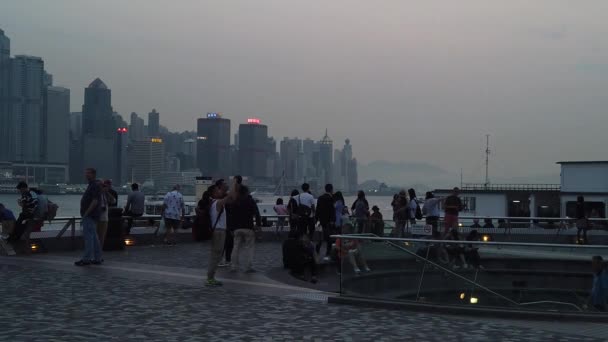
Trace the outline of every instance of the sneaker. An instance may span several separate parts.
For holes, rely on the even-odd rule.
[[[104,261],[103,259],[102,259],[98,261],[94,260],[96,261],[91,261],[91,264],[96,265],[102,265]]]
[[[354,271],[356,275],[356,276],[360,276],[361,274],[361,270],[359,269],[355,269]]]
[[[327,256],[323,258],[323,261],[326,262],[330,262],[331,260],[331,258]]]
[[[0,239],[5,240],[7,240],[9,237],[9,235],[7,234],[0,234]]]
[[[368,266],[366,269],[365,267],[365,272],[369,272],[367,273],[371,272],[371,270]]]
[[[87,266],[91,264],[91,262],[89,261],[83,260],[79,260],[74,263],[75,266]]]
[[[223,261],[219,263],[218,266],[219,267],[228,267],[232,265],[230,264],[232,263]]]
[[[217,280],[212,278],[213,279],[208,279],[205,284],[205,286],[210,287],[218,287],[223,285],[223,283]]]
[[[254,269],[252,268],[249,269],[245,271],[245,273],[249,273],[249,274],[258,272]]]

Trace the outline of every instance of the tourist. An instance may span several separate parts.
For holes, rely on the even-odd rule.
[[[236,194],[237,184],[236,179],[233,182],[231,191],[226,194],[226,190],[224,186],[213,185],[209,187],[208,192],[210,194],[212,201],[210,208],[210,215],[211,225],[213,233],[211,243],[206,286],[220,286],[224,284],[214,278],[218,265],[221,260],[224,249],[227,225],[226,221],[225,204],[231,202]]]
[[[352,205],[351,209],[356,220],[357,228],[357,233],[361,234],[366,232],[367,228],[367,222],[370,216],[369,209],[369,204],[365,196],[364,192],[360,190],[357,195],[357,199],[355,201]]]
[[[299,195],[299,191],[297,189],[293,189],[291,193],[290,198],[287,205],[287,209],[289,214],[289,221],[290,231],[299,229],[298,226],[299,222],[299,218],[297,214],[298,202],[294,199]]]
[[[228,226],[231,231],[231,227],[237,228],[232,231],[234,238],[234,257],[231,270],[233,272],[238,272],[241,257],[244,256],[245,273],[254,273],[255,271],[252,265],[255,247],[255,228],[259,229],[261,225],[261,217],[256,203],[250,194],[247,186],[241,185],[238,188],[238,193],[232,203],[228,203],[230,210],[236,214],[232,216],[232,222]],[[256,226],[254,226],[254,218]]]
[[[226,217],[226,223],[227,229],[225,239],[223,254],[223,259],[218,265],[218,267],[232,267],[232,255],[234,248],[234,231],[238,228],[233,226],[232,222],[236,222],[237,220],[234,216],[238,214],[236,211],[231,208],[231,203],[227,203],[225,207]],[[224,179],[218,179],[214,184],[218,187],[222,188],[226,193],[230,190]],[[238,189],[242,181],[242,177],[236,176],[233,178],[237,185],[236,189]]]
[[[314,251],[310,246],[304,243],[303,238],[307,238],[305,234],[304,236],[297,230],[291,230],[287,239],[283,244],[282,248],[283,252],[283,264],[285,269],[289,269],[291,275],[301,280],[306,281],[306,272],[308,271],[311,277],[310,280],[313,284],[317,282],[318,268],[315,258]]]
[[[444,220],[445,225],[444,232],[447,235],[450,230],[458,228],[458,220],[459,212],[463,210],[462,200],[459,197],[459,188],[455,187],[451,195],[446,198],[444,202],[445,214]]]
[[[285,206],[282,198],[278,198],[274,207],[273,208],[277,216],[282,216],[284,217],[277,217],[276,232],[277,236],[278,235],[284,230],[285,224],[286,221],[284,216],[289,216],[289,212],[286,205]]]
[[[469,244],[465,247],[464,251],[466,262],[475,268],[482,269],[484,268],[480,263],[481,258],[479,254],[477,245]],[[473,229],[466,237],[466,241],[480,241],[480,237],[477,230]]]
[[[408,191],[409,200],[408,205],[408,210],[409,222],[412,226],[416,223],[417,215],[416,215],[419,210],[419,206],[417,196],[415,190],[411,187]]]
[[[436,198],[432,192],[426,192],[424,205],[423,208],[423,212],[426,217],[426,224],[432,226],[432,232],[438,231],[440,214],[440,206],[441,198]]]
[[[97,224],[97,233],[101,249],[103,249],[108,227],[109,215],[109,208],[116,204],[117,200],[110,192],[111,188],[111,181],[106,180],[101,183],[101,214],[99,220]]]
[[[0,236],[4,241],[13,233],[15,229],[16,219],[12,211],[6,208],[4,204],[0,203],[0,221],[2,229]]]
[[[485,218],[483,228],[487,228],[485,229],[491,228],[495,228],[494,224],[493,223],[491,218]]]
[[[465,250],[464,245],[459,243],[455,244],[450,243],[446,247],[448,253],[451,257],[453,261],[453,269],[456,270],[462,267],[467,270],[468,266],[465,256]],[[457,229],[452,229],[448,234],[445,239],[455,241],[461,241],[459,234]],[[460,261],[461,266],[456,263]]]
[[[174,236],[174,232],[178,230],[180,227],[185,215],[185,206],[182,194],[180,192],[180,185],[175,185],[172,190],[165,195],[162,208],[161,215],[164,220],[166,229],[165,228],[164,240],[163,240],[166,245],[175,245],[176,243]]]
[[[481,221],[477,218],[474,218],[476,219],[473,219],[473,223],[470,227],[470,228],[475,229],[477,229],[482,228],[482,227],[479,222]]]
[[[21,196],[18,200],[18,204],[22,209],[16,221],[15,228],[12,234],[7,241],[15,243],[23,240],[21,248],[25,253],[29,253],[29,239],[30,235],[37,223],[36,216],[38,209],[38,195],[32,190],[29,187],[24,181],[18,183],[17,188]]]
[[[394,229],[391,235],[394,237],[401,238],[404,234],[405,227],[407,223],[409,212],[407,209],[407,205],[408,201],[404,189],[397,194],[394,195],[391,205],[393,209],[393,218],[395,225]]]
[[[339,191],[334,194],[334,198],[335,202],[334,204],[336,221],[335,226],[337,233],[340,234],[342,226],[350,221],[348,208],[345,204],[345,201],[342,192]]]
[[[587,239],[588,221],[585,208],[585,201],[583,196],[578,196],[577,198],[575,216],[576,220],[577,234],[577,243],[582,244],[587,244]],[[582,234],[582,239],[581,237]]]
[[[97,233],[97,226],[101,213],[101,188],[99,183],[96,178],[96,170],[88,167],[85,171],[85,176],[88,183],[88,186],[83,195],[80,204],[81,225],[83,229],[84,253],[82,259],[75,262],[75,266],[86,266],[92,264],[98,265],[102,263],[102,252]]]
[[[593,307],[597,310],[601,312],[606,312],[608,308],[608,270],[604,261],[601,256],[594,256],[592,259],[593,281],[590,300]]]
[[[118,193],[113,189],[112,184],[112,180],[108,179],[107,178],[104,182],[104,183],[107,187],[107,193],[115,199],[114,203],[108,203],[108,207],[111,208],[116,208],[118,205]]]
[[[137,183],[133,183],[131,186],[131,192],[128,196],[126,205],[124,209],[124,216],[129,217],[127,223],[126,235],[129,235],[133,224],[133,219],[143,216],[145,207],[145,195],[141,192]]]
[[[292,197],[297,205],[296,212],[298,220],[298,228],[303,234],[307,233],[310,239],[312,240],[314,236],[315,228],[315,224],[314,220],[315,214],[315,201],[314,197],[310,192],[310,186],[308,183],[304,183],[301,188],[303,192],[296,196]]]
[[[358,277],[361,273],[361,267],[366,272],[371,272],[371,270],[368,266],[366,261],[361,251],[361,244],[358,240],[352,239],[337,239],[336,244],[336,248],[338,252],[339,262],[340,266],[345,259],[346,258],[353,268],[354,272]],[[352,234],[354,230],[352,224],[345,224],[343,227],[343,234]]]
[[[336,218],[335,204],[333,194],[333,184],[325,184],[325,193],[318,198],[316,209],[316,219],[321,224],[323,236],[318,242],[316,246],[316,251],[319,255],[323,242],[326,242],[326,247],[324,260],[329,262],[332,242],[331,235],[333,235]]]
[[[370,218],[371,230],[372,234],[381,237],[384,235],[384,222],[383,217],[378,206],[374,205],[372,208],[372,213]]]

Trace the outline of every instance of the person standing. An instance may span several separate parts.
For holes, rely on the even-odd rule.
[[[459,188],[455,187],[451,195],[446,198],[444,203],[445,211],[445,215],[444,219],[445,223],[444,236],[452,229],[458,229],[458,224],[459,212],[462,211],[463,207],[461,199],[459,197]]]
[[[436,198],[432,192],[427,192],[425,198],[423,210],[426,217],[426,224],[432,226],[432,232],[434,233],[438,231],[440,212],[440,198]]]
[[[97,226],[101,213],[101,188],[99,183],[96,178],[96,170],[88,167],[85,171],[85,177],[88,183],[88,186],[81,199],[80,206],[81,223],[83,230],[84,248],[85,248],[83,256],[81,260],[75,262],[75,266],[86,266],[92,264],[98,265],[102,263],[102,253],[100,244],[97,233]]]
[[[417,196],[415,190],[411,187],[408,191],[409,200],[408,205],[408,214],[409,222],[412,226],[417,223],[416,222],[416,213],[419,206]]]
[[[395,223],[394,229],[391,235],[394,237],[401,238],[404,234],[405,227],[407,223],[409,212],[407,208],[407,203],[408,203],[405,191],[401,190],[399,193],[394,195],[391,205],[393,209],[393,219]]]
[[[129,216],[126,234],[128,236],[133,225],[133,219],[139,217],[143,216],[145,207],[145,195],[139,191],[139,185],[136,183],[132,183],[131,188],[132,192],[128,196],[126,205],[124,209],[124,216]]]
[[[355,216],[357,225],[357,233],[360,234],[365,233],[367,229],[366,226],[370,215],[369,210],[369,204],[365,196],[364,192],[360,190],[358,193],[357,198],[353,204],[352,207],[353,216]]]
[[[298,202],[294,199],[299,195],[299,191],[297,189],[293,189],[291,193],[290,197],[288,201],[287,208],[289,215],[289,221],[290,231],[297,230],[299,229],[299,218],[297,214],[298,206]]]
[[[284,230],[285,224],[286,221],[284,216],[289,216],[289,212],[282,198],[277,198],[276,203],[273,209],[278,216],[282,216],[284,217],[278,217],[277,219],[276,228],[276,232],[277,236]]]
[[[339,235],[343,224],[348,223],[349,219],[349,215],[348,208],[345,204],[345,201],[342,192],[339,191],[334,194],[335,204],[334,202],[335,212],[335,216],[336,220],[335,227]]]
[[[161,215],[164,219],[166,230],[165,228],[164,243],[168,245],[176,245],[174,234],[180,227],[185,215],[185,206],[182,194],[180,192],[180,185],[175,185],[172,190],[165,195]]]
[[[595,309],[601,312],[606,312],[608,308],[608,269],[607,269],[603,259],[601,256],[594,256],[592,259],[593,282],[591,293],[591,303]]]
[[[336,212],[334,204],[333,189],[333,184],[325,184],[325,193],[318,198],[316,209],[316,219],[322,227],[323,237],[316,245],[316,251],[319,255],[323,242],[326,242],[326,250],[324,260],[329,262],[330,258],[332,241],[331,236],[334,230],[336,219]]]
[[[103,184],[107,186],[107,192],[110,196],[114,198],[116,200],[112,203],[108,203],[108,207],[111,208],[116,208],[118,205],[118,193],[113,189],[112,184],[112,180],[108,179],[106,179]]]
[[[307,233],[311,241],[314,236],[315,228],[315,224],[314,220],[315,214],[315,201],[314,197],[310,192],[310,186],[308,183],[304,183],[301,188],[303,192],[294,197],[293,198],[297,206],[296,210],[296,214],[298,218],[298,228],[303,235]]]
[[[234,258],[231,270],[233,272],[238,272],[240,263],[241,256],[244,255],[245,273],[254,273],[255,271],[252,266],[255,247],[255,243],[254,218],[256,227],[261,227],[261,217],[255,200],[250,195],[248,187],[244,185],[240,185],[238,189],[238,194],[235,201],[230,204],[230,208],[235,212],[232,223],[236,229],[232,232],[234,235]]]
[[[374,205],[372,208],[372,213],[370,218],[371,232],[375,235],[382,237],[384,234],[384,224],[383,217],[378,206]]]
[[[583,196],[578,196],[576,204],[576,214],[575,212],[576,217],[577,237],[577,243],[582,244],[587,244],[587,237],[588,221],[586,212],[585,207],[585,200]],[[580,238],[582,234],[582,239]]]
[[[227,228],[225,207],[226,203],[230,203],[235,195],[237,186],[236,179],[232,186],[232,190],[226,195],[225,187],[216,185],[209,186],[208,192],[211,197],[212,201],[210,208],[210,222],[212,230],[212,235],[207,278],[205,285],[211,287],[220,286],[224,285],[221,282],[215,279],[215,275],[223,254]]]
[[[109,208],[116,205],[117,200],[110,191],[111,189],[111,180],[106,180],[101,183],[101,213],[99,221],[97,225],[97,232],[100,245],[101,249],[103,250],[104,245],[108,227],[109,215]]]

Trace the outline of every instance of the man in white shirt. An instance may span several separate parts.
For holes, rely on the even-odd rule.
[[[298,207],[296,211],[298,216],[298,230],[303,234],[309,233],[308,234],[311,240],[312,240],[315,230],[315,224],[314,220],[315,214],[315,201],[314,197],[310,192],[310,186],[307,182],[302,185],[302,190],[303,192],[296,196],[292,197],[298,205]]]
[[[185,215],[185,207],[182,194],[179,191],[181,186],[176,185],[173,190],[165,195],[163,203],[162,216],[164,218],[166,229],[164,240],[165,244],[171,245],[175,245],[175,241],[172,237],[173,233],[180,227]]]

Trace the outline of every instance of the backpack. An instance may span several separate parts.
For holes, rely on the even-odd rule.
[[[204,241],[209,240],[213,237],[213,233],[220,219],[224,212],[225,208],[222,209],[218,215],[214,223],[212,225],[210,211],[212,209],[211,205],[210,207],[203,209],[201,215],[197,215],[193,227],[193,236],[196,241]]]
[[[300,195],[298,195],[298,206],[296,212],[299,217],[310,217],[310,216],[312,212],[312,208],[302,204],[300,199]]]
[[[55,203],[49,200],[48,201],[46,217],[46,220],[50,221],[54,219],[56,217],[59,206]]]
[[[423,216],[422,210],[421,210],[420,206],[416,200],[415,220],[422,220]]]
[[[36,191],[32,191],[30,192],[32,196],[33,197],[37,199],[37,205],[34,211],[34,218],[37,219],[41,220],[45,220],[47,215],[48,209],[48,199],[45,195],[41,193],[37,193]]]

